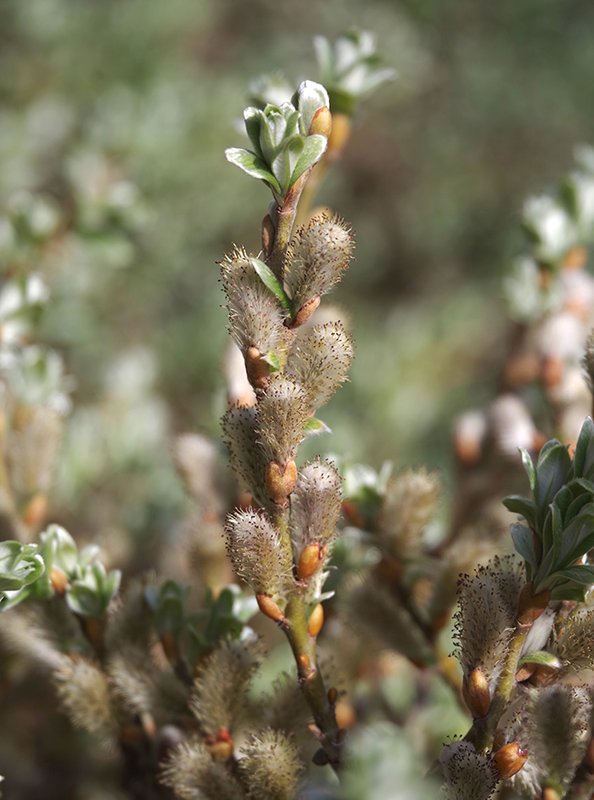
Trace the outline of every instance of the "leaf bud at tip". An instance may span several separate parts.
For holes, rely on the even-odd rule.
[[[266,489],[271,500],[279,507],[286,507],[289,495],[293,492],[297,482],[297,468],[294,460],[289,460],[283,468],[277,463],[272,461],[266,466],[265,481]]]
[[[528,757],[528,753],[520,746],[518,742],[512,742],[502,746],[493,756],[493,762],[501,781],[512,777],[522,769]]]
[[[324,612],[322,603],[318,603],[314,608],[310,616],[308,623],[308,634],[315,639],[319,634],[323,626],[324,620]]]
[[[485,717],[488,713],[491,705],[491,696],[487,679],[483,671],[477,667],[464,679],[463,690],[465,702],[475,718]]]
[[[308,133],[310,135],[319,134],[324,136],[327,138],[331,135],[332,129],[332,116],[330,110],[327,106],[321,106],[315,113],[311,122]]]
[[[257,594],[256,598],[260,611],[266,616],[282,627],[288,627],[289,623],[283,612],[278,605],[269,595],[263,594]]]

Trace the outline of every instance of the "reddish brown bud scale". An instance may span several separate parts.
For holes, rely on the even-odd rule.
[[[308,655],[303,653],[297,657],[298,669],[299,675],[302,680],[308,681],[312,679],[316,673],[316,668],[312,664],[310,659]]]
[[[288,621],[283,612],[278,605],[269,595],[263,594],[257,594],[256,598],[260,611],[271,620],[282,626],[288,627]]]
[[[275,228],[271,216],[267,213],[262,222],[261,233],[262,248],[265,258],[269,255],[273,247],[275,236]]]
[[[308,134],[311,135],[319,134],[328,138],[331,134],[332,130],[332,116],[330,110],[327,106],[323,106],[318,108],[313,117],[309,129]]]
[[[248,348],[244,356],[247,376],[249,381],[253,388],[262,390],[266,388],[269,382],[270,374],[270,367],[268,363],[262,359],[262,354],[258,348],[252,346]]]
[[[546,590],[541,592],[536,595],[532,594],[532,584],[527,584],[521,591],[518,606],[518,624],[521,626],[531,627],[535,620],[540,617],[547,607],[550,600],[550,590]]]
[[[529,680],[535,672],[536,668],[536,664],[525,664],[518,669],[515,676],[516,681],[520,683]]]
[[[493,756],[493,762],[501,781],[512,777],[522,769],[528,758],[528,753],[520,746],[518,742],[512,742],[502,746]]]
[[[363,528],[365,524],[364,518],[357,506],[352,500],[346,499],[342,501],[342,511],[348,522],[357,527]]]
[[[308,634],[315,639],[319,634],[323,626],[324,620],[324,611],[322,603],[318,603],[314,608],[310,616],[308,623]]]
[[[179,648],[176,636],[172,631],[165,631],[161,633],[160,638],[161,645],[168,661],[173,664],[177,662],[179,658]]]
[[[463,692],[465,701],[474,718],[480,718],[484,717],[488,714],[491,704],[491,696],[488,681],[483,671],[477,667],[464,679],[463,688]]]
[[[59,595],[63,595],[68,587],[68,579],[64,572],[58,567],[53,566],[50,575],[50,582],[53,590]]]
[[[338,699],[338,691],[335,687],[331,687],[328,689],[327,696],[328,701],[331,705],[335,705]]]
[[[284,508],[288,503],[288,498],[295,488],[297,481],[297,468],[294,460],[289,460],[283,468],[275,462],[271,462],[267,465],[265,475],[265,483],[268,494],[271,500],[277,505]]]
[[[319,306],[321,301],[320,295],[315,295],[315,296],[306,301],[299,309],[291,321],[288,327],[293,328],[299,327],[309,320],[312,315]]]
[[[306,546],[302,551],[299,558],[297,573],[299,580],[303,581],[307,580],[315,574],[321,565],[327,553],[327,546],[314,543]]]

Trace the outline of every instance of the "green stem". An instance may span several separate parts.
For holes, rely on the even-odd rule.
[[[518,624],[513,634],[502,671],[487,716],[481,719],[476,719],[466,738],[473,743],[478,751],[489,750],[493,748],[496,732],[501,718],[507,706],[516,683],[515,676],[518,669],[518,664],[523,646],[531,626]]]
[[[285,612],[289,624],[286,633],[298,667],[300,687],[313,714],[315,723],[321,732],[320,743],[332,767],[337,771],[340,764],[342,734],[337,722],[334,707],[329,700],[323,677],[316,662],[316,640],[308,634],[305,602],[299,591],[295,591],[290,599]]]
[[[312,169],[305,172],[295,183],[288,192],[283,201],[282,205],[277,206],[274,220],[275,230],[274,242],[267,263],[280,281],[283,277],[284,263],[286,253],[292,234],[297,214],[300,197]]]

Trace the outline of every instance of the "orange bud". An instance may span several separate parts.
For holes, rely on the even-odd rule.
[[[308,132],[309,135],[320,134],[326,137],[330,137],[332,130],[332,116],[328,107],[323,105],[322,107],[318,108],[313,117]]]
[[[335,705],[338,699],[338,691],[335,687],[331,687],[328,689],[327,696],[328,701],[331,705]]]
[[[252,346],[248,348],[244,356],[247,376],[249,381],[253,388],[262,390],[266,388],[269,382],[270,370],[269,364],[262,359],[262,354],[258,348]]]
[[[308,632],[311,637],[316,638],[319,634],[323,626],[324,620],[324,611],[322,603],[318,603],[314,608],[310,616],[308,624]]]
[[[342,501],[342,511],[348,522],[360,528],[364,528],[365,522],[363,516],[356,505],[352,500],[346,499]]]
[[[464,679],[463,688],[463,692],[465,701],[474,718],[479,718],[484,717],[488,714],[491,704],[491,696],[488,681],[483,671],[477,667]]]
[[[533,675],[536,669],[536,664],[525,664],[518,669],[515,676],[516,681],[520,683],[529,680]]]
[[[543,791],[542,796],[542,800],[561,800],[561,797],[558,792],[554,788],[550,787],[546,787]]]
[[[502,746],[493,756],[493,762],[501,781],[510,778],[522,769],[528,757],[528,753],[520,746],[518,742],[512,742]]]
[[[354,708],[351,702],[345,698],[340,698],[336,704],[335,709],[335,715],[338,726],[342,729],[351,729],[356,723],[356,716]]]
[[[302,581],[310,578],[318,569],[322,563],[327,553],[327,546],[314,543],[306,546],[302,551],[299,558],[297,573],[298,579]]]
[[[586,248],[582,246],[573,246],[566,253],[561,266],[565,269],[580,269],[584,267],[586,263],[588,254]]]
[[[319,295],[315,295],[307,301],[300,307],[288,326],[291,328],[295,328],[304,324],[312,315],[319,306],[321,299]]]
[[[229,760],[233,754],[234,747],[232,741],[217,741],[208,747],[210,753],[214,761],[219,762],[223,762]]]
[[[261,235],[262,249],[265,257],[269,255],[273,247],[275,236],[275,228],[270,214],[268,214],[263,218],[261,230]]]
[[[59,595],[63,595],[68,587],[68,579],[64,572],[59,567],[52,567],[50,575],[50,582],[53,590]]]
[[[288,497],[294,490],[297,480],[297,468],[294,460],[289,460],[283,468],[275,462],[271,462],[267,465],[265,475],[265,485],[270,498],[277,505],[285,508],[288,504]]]
[[[25,508],[22,518],[26,525],[34,528],[38,527],[42,524],[47,512],[48,502],[47,496],[43,493],[36,493],[31,499]]]
[[[263,594],[257,594],[256,598],[260,611],[266,616],[281,626],[288,627],[289,623],[281,609],[273,599],[269,595]]]
[[[328,144],[328,156],[333,159],[338,158],[342,152],[347,141],[350,135],[351,127],[351,120],[348,115],[340,113],[336,113],[332,115],[332,129]]]
[[[308,681],[316,675],[316,670],[307,654],[303,653],[297,657],[298,669],[299,675],[301,679]]]

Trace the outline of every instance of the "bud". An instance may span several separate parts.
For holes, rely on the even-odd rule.
[[[320,567],[327,553],[327,546],[316,543],[308,545],[303,549],[299,558],[297,573],[299,581],[308,580]]]
[[[574,270],[583,268],[587,261],[588,254],[586,248],[582,246],[574,246],[567,251],[562,262],[562,268],[570,270]]]
[[[227,728],[221,728],[217,733],[215,740],[207,746],[214,761],[219,762],[223,762],[228,760],[232,757],[234,750],[234,745],[233,740]]]
[[[261,594],[257,594],[256,598],[260,611],[266,616],[282,627],[288,627],[289,623],[281,609],[273,599],[269,595]]]
[[[310,318],[320,305],[321,299],[319,295],[315,295],[305,302],[298,310],[288,326],[292,329],[299,327],[309,320]]]
[[[312,664],[308,654],[303,653],[298,656],[297,660],[299,676],[303,680],[308,681],[312,679],[316,673],[316,668]]]
[[[494,765],[501,781],[512,777],[522,769],[528,758],[528,753],[520,746],[518,742],[512,742],[503,746],[494,754],[493,759]]]
[[[466,703],[474,718],[484,717],[488,714],[491,704],[491,696],[488,681],[483,671],[477,667],[464,679],[463,688],[464,698]]]
[[[335,705],[338,699],[338,690],[334,687],[330,687],[328,690],[327,694],[327,698],[330,705]]]
[[[351,120],[349,115],[342,113],[334,113],[332,116],[332,128],[328,143],[327,155],[329,159],[336,159],[340,157],[350,135],[352,125]]]
[[[64,572],[58,567],[54,566],[51,570],[50,577],[50,582],[53,590],[59,595],[63,595],[68,587],[69,584],[68,579]]]
[[[330,137],[332,130],[332,116],[330,110],[327,106],[321,106],[315,113],[310,124],[308,134],[310,135],[319,134],[325,136],[326,138]]]
[[[247,376],[250,383],[254,389],[264,390],[267,386],[269,382],[270,368],[269,364],[262,358],[262,354],[258,348],[252,346],[247,349],[245,356],[245,364]]]
[[[561,800],[561,797],[557,791],[557,790],[551,787],[546,787],[543,791],[542,796],[542,800]]]
[[[266,258],[271,253],[274,243],[276,233],[274,225],[270,214],[268,214],[263,218],[261,230],[261,240],[263,253]]]
[[[286,463],[284,469],[276,462],[269,463],[266,468],[265,479],[265,483],[268,494],[273,503],[280,507],[286,507],[288,503],[288,497],[293,491],[297,482],[297,468],[294,460],[291,460]]]
[[[308,633],[312,638],[316,638],[319,634],[323,626],[324,620],[324,612],[322,603],[318,603],[314,608],[310,616],[308,624]]]

